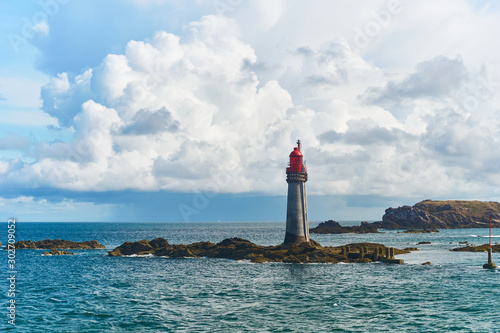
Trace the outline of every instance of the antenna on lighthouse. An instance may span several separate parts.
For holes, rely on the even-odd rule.
[[[301,142],[302,141],[298,140],[297,139],[298,151],[301,151]]]

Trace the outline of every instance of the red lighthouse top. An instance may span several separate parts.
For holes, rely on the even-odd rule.
[[[289,157],[290,157],[289,167],[286,168],[286,173],[295,172],[307,172],[307,169],[303,160],[303,155],[301,151],[300,152],[301,144],[300,140],[298,140],[297,143],[298,146],[294,148],[294,150],[290,153]]]

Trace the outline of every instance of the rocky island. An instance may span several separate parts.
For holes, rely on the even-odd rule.
[[[24,241],[20,241],[14,244],[15,249],[105,249],[105,246],[99,243],[95,240],[88,241],[82,242],[76,242],[67,240],[55,239],[54,240],[46,239],[47,240],[35,241],[28,240]]]
[[[317,227],[309,229],[309,233],[326,234],[333,234],[354,233],[358,234],[373,233],[378,233],[377,227],[367,222],[361,222],[361,226],[350,226],[346,227],[342,226],[337,222],[332,220],[328,220],[319,224]]]
[[[323,247],[314,240],[293,245],[261,246],[240,238],[228,238],[218,243],[200,242],[188,245],[180,244],[169,244],[167,240],[162,238],[157,238],[150,241],[144,240],[133,242],[126,242],[109,252],[108,256],[143,255],[149,255],[169,257],[174,258],[195,257],[220,258],[239,260],[249,260],[255,263],[274,262],[297,263],[323,263],[354,262],[365,263],[373,261],[402,264],[403,260],[394,258],[395,255],[412,252],[408,249],[402,249],[388,248],[381,244],[369,243],[358,243],[335,247]]]
[[[496,202],[468,201],[453,200],[445,201],[440,201],[424,200],[412,206],[404,206],[396,208],[387,208],[381,222],[375,222],[371,224],[378,228],[387,229],[450,229],[473,228],[485,228],[489,226],[489,218],[491,215],[493,228],[500,228],[500,203]]]
[[[489,244],[482,244],[484,245],[475,246],[471,246],[469,245],[461,247],[451,249],[450,251],[465,252],[487,252],[489,247]],[[496,244],[491,246],[492,250],[492,252],[500,252],[500,245]]]

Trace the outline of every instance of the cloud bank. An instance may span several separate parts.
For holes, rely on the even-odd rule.
[[[344,38],[335,37],[318,45],[295,45],[288,47],[278,70],[267,58],[259,59],[255,47],[245,42],[235,21],[224,16],[206,16],[186,26],[186,34],[182,36],[160,31],[149,40],[128,42],[124,54],[108,54],[99,65],[80,74],[60,73],[42,88],[43,111],[58,120],[59,127],[74,130],[73,141],[38,142],[30,144],[35,161],[30,163],[17,160],[2,164],[0,171],[3,183],[11,186],[46,187],[77,191],[114,191],[119,190],[244,193],[283,194],[284,171],[288,155],[297,139],[302,140],[310,174],[309,190],[314,195],[371,195],[391,197],[489,196],[498,194],[498,145],[500,125],[495,105],[499,88],[487,69],[470,67],[461,56],[436,55],[418,63],[410,72],[396,74],[369,61]],[[264,30],[279,24],[279,16],[268,17]],[[13,145],[19,148],[29,144],[19,139]],[[9,145],[0,140],[1,149],[9,149]]]

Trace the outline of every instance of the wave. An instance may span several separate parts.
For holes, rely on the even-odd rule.
[[[489,236],[487,235],[483,236],[485,235],[470,235],[468,236],[474,237],[485,238],[489,238]],[[490,237],[495,238],[500,238],[500,235],[493,235]]]
[[[121,257],[127,257],[131,258],[138,257],[143,258],[156,257],[152,254],[146,254],[142,255],[132,254],[130,255],[124,255]]]

